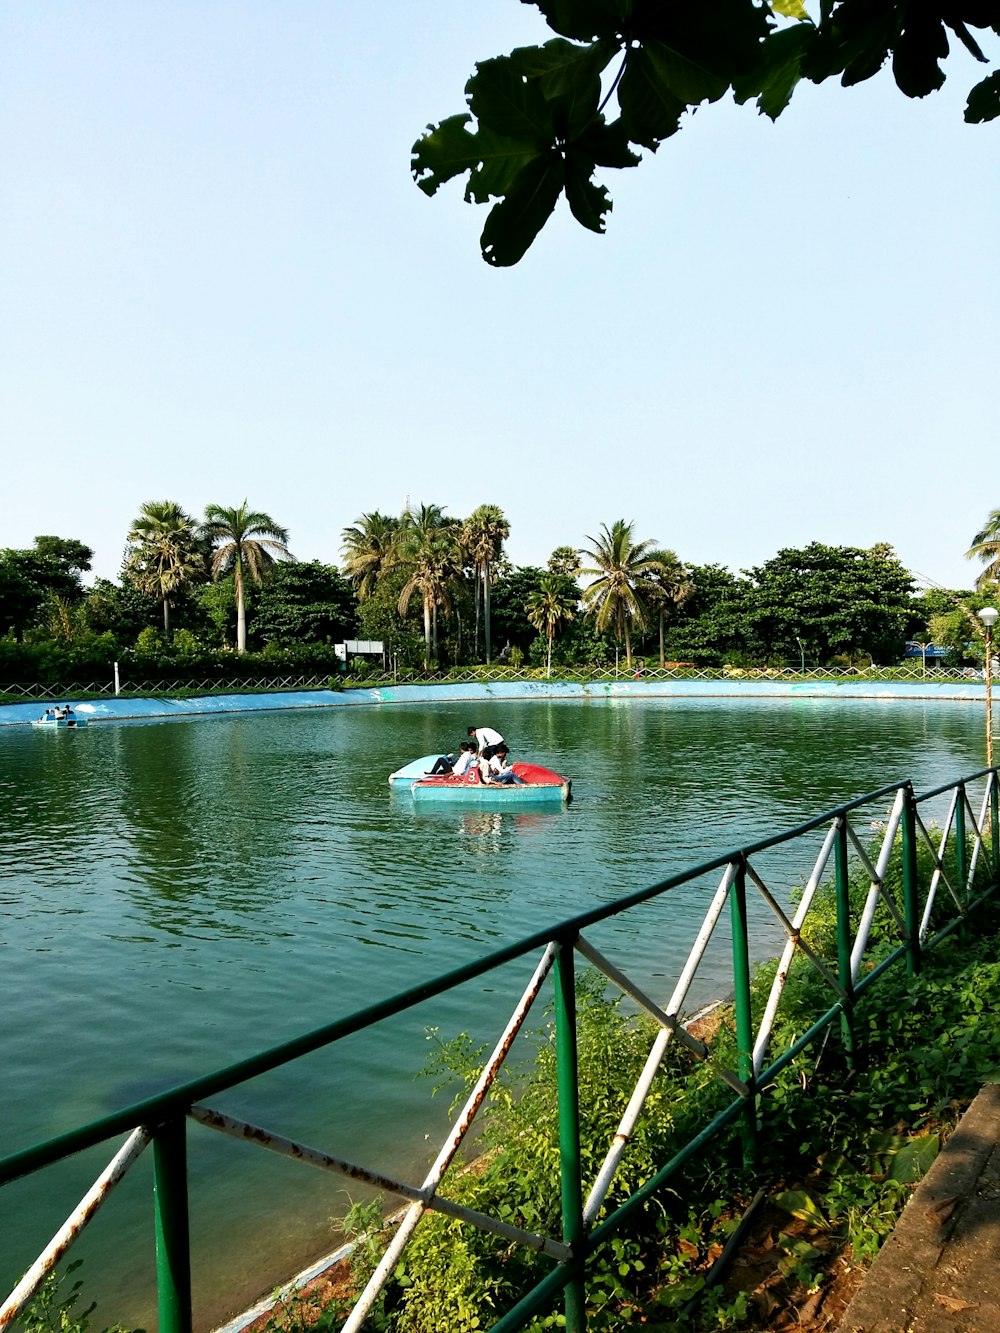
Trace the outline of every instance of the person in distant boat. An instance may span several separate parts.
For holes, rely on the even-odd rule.
[[[453,769],[454,776],[464,777],[472,765],[476,762],[477,752],[475,743],[471,741],[461,742],[461,751]]]
[[[46,709],[42,719],[44,721],[54,720],[55,715],[52,709]]]
[[[464,775],[475,756],[475,744],[470,741],[462,741],[458,758],[452,753],[438,758],[429,773],[433,776],[454,774],[458,776]]]
[[[70,705],[66,705],[63,710],[62,718],[71,718],[75,716],[75,715]]]
[[[474,739],[478,747],[480,760],[489,761],[497,751],[498,747],[504,744],[504,737],[497,731],[490,727],[479,727],[469,726],[468,735]]]
[[[509,752],[505,744],[501,742],[488,764],[488,783],[507,785],[526,785],[524,779],[519,776],[507,762]]]

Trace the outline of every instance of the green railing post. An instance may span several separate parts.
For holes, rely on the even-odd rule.
[[[836,926],[838,959],[838,979],[844,994],[844,1007],[841,1016],[841,1031],[848,1068],[853,1068],[855,1047],[854,1004],[854,992],[851,955],[852,951],[852,934],[850,914],[850,894],[848,856],[848,836],[847,815],[841,815],[836,819],[835,867]]]
[[[564,1296],[565,1326],[569,1333],[586,1333],[586,1296],[583,1252],[584,1234],[580,1138],[574,950],[574,937],[563,937],[554,965],[556,1032],[563,1239],[573,1252],[574,1275],[566,1287]]]
[[[746,895],[746,859],[740,858],[730,894],[735,1021],[738,1051],[738,1076],[751,1088],[743,1113],[743,1146],[744,1160],[748,1165],[755,1159],[757,1150],[757,1110],[753,1068],[753,1030],[750,988],[749,934]]]
[[[991,862],[994,881],[1000,876],[1000,790],[997,779],[997,770],[993,769],[990,775],[990,840]]]
[[[906,783],[904,790],[904,800],[901,823],[903,900],[904,918],[907,934],[907,971],[914,976],[921,971],[920,917],[916,833],[916,807],[912,784]]]
[[[192,1333],[192,1315],[186,1147],[186,1118],[183,1114],[165,1122],[156,1128],[154,1135],[154,1191],[159,1333]]]
[[[963,907],[967,904],[969,896],[966,883],[968,871],[966,836],[966,792],[964,780],[960,780],[956,785],[955,821],[954,825],[955,843],[955,866],[956,892]]]

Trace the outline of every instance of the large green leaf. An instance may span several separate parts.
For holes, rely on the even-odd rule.
[[[829,1223],[811,1194],[805,1190],[792,1190],[778,1193],[772,1196],[772,1202],[784,1211],[818,1229],[824,1230],[829,1229]]]
[[[552,143],[555,132],[551,108],[536,81],[525,79],[514,62],[508,57],[498,57],[478,64],[475,73],[466,85],[470,108],[480,123],[496,134],[541,145]]]
[[[493,266],[511,266],[521,259],[551,214],[565,184],[565,165],[561,154],[554,151],[536,159],[523,168],[501,202],[494,206],[488,217],[481,236],[482,257]]]
[[[602,234],[605,229],[605,215],[612,209],[612,203],[607,191],[603,186],[597,186],[592,179],[595,164],[593,159],[578,149],[570,149],[566,156],[565,173],[565,185],[567,201],[576,220],[589,229]]]
[[[910,97],[922,97],[940,88],[946,79],[938,61],[947,57],[949,49],[948,39],[944,24],[938,16],[911,4],[907,6],[905,25],[895,42],[892,66],[897,85],[904,94]]]
[[[594,78],[598,79],[610,61],[621,49],[620,43],[614,40],[600,41],[582,46],[557,37],[539,47],[516,48],[509,57],[518,70],[527,77],[537,79],[543,95],[548,99],[573,91],[577,84],[586,83]]]
[[[629,21],[635,6],[635,0],[523,0],[523,2],[536,4],[551,28],[565,37],[579,41],[591,41],[598,38],[615,36]]]
[[[652,70],[664,89],[679,101],[692,105],[705,101],[714,101],[719,99],[727,89],[729,81],[726,77],[718,74],[676,48],[657,40],[648,40],[642,48]]]
[[[903,1184],[912,1184],[922,1179],[934,1161],[940,1149],[940,1140],[938,1134],[930,1134],[911,1140],[894,1155],[889,1173],[889,1178]]]
[[[969,123],[984,123],[996,119],[1000,114],[1000,71],[996,71],[974,87],[970,92],[964,118]]]
[[[597,166],[622,169],[637,166],[641,158],[631,150],[629,138],[622,121],[618,120],[608,124],[602,116],[590,124],[584,133],[578,139],[575,146],[592,158]]]
[[[466,114],[447,119],[436,127],[430,127],[427,134],[414,145],[411,166],[415,181],[426,194],[433,195],[441,184],[457,175],[469,172],[466,200],[481,203],[504,195],[521,170],[544,150],[536,143],[504,137],[482,127],[473,134],[466,127],[470,119]]]
[[[802,60],[814,38],[814,31],[810,25],[801,24],[774,32],[762,47],[761,62],[752,73],[738,78],[733,85],[736,102],[741,104],[756,96],[760,112],[774,120],[787,106],[801,75]]]
[[[619,85],[618,96],[623,127],[631,141],[655,150],[659,142],[677,131],[680,117],[686,107],[686,103],[673,94],[662,80],[645,50],[640,48],[630,51],[627,65]]]
[[[474,168],[480,159],[475,135],[465,128],[472,120],[466,113],[447,118],[436,126],[429,126],[426,133],[412,146],[411,171],[417,184],[427,195],[433,195],[442,184],[457,175]]]

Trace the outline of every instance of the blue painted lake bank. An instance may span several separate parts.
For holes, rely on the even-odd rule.
[[[226,694],[181,698],[112,698],[70,703],[87,721],[143,719],[311,708],[347,708],[368,705],[409,704],[439,705],[454,702],[586,699],[599,701],[611,698],[650,699],[729,699],[734,701],[755,699],[810,698],[829,700],[909,700],[968,703],[985,702],[985,684],[980,681],[797,681],[685,680],[655,681],[629,679],[612,681],[508,681],[386,685],[342,690],[280,691],[258,694]],[[31,723],[43,714],[47,701],[0,706],[0,726]]]

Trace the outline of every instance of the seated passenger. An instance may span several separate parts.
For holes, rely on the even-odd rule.
[[[464,777],[476,759],[476,748],[473,742],[462,742],[459,756],[453,767],[454,776]]]
[[[432,776],[443,775],[450,775],[453,771],[455,760],[453,752],[443,756],[439,756],[431,770],[427,772]]]
[[[507,762],[509,752],[505,744],[501,744],[489,761],[489,774],[488,781],[493,784],[514,785],[526,785],[524,781]]]

